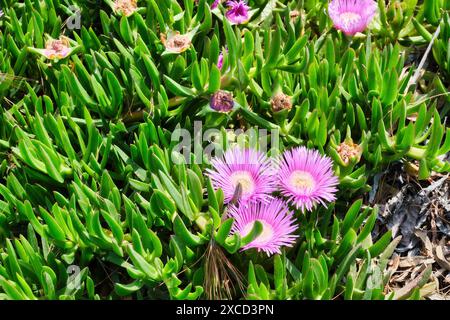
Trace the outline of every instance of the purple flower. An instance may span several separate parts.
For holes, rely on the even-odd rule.
[[[221,1],[222,0],[215,0],[211,5],[210,9],[211,7],[211,11],[212,10],[216,9]]]
[[[240,1],[235,0],[231,0],[226,3],[227,7],[228,5],[228,10],[225,15],[228,20],[233,24],[241,24],[246,22],[250,19],[249,12],[248,12],[250,8],[246,3],[245,1],[239,0]]]
[[[308,149],[305,147],[298,147],[293,149],[285,151],[280,161],[280,165],[278,175],[278,185],[282,195],[286,196],[290,202],[303,211],[310,210],[318,203],[325,205],[326,201],[334,201],[338,183],[338,179],[334,174],[332,170],[332,162],[330,158],[322,155],[317,151]]]
[[[247,148],[243,149],[237,146],[228,150],[220,157],[215,157],[211,159],[212,169],[207,169],[207,173],[211,179],[213,185],[216,190],[220,188],[224,191],[224,202],[228,203],[235,199],[240,201],[241,204],[252,202],[264,202],[270,199],[270,194],[275,190],[276,182],[273,176],[274,172],[269,159],[262,152]],[[240,190],[237,189],[240,185]]]
[[[264,251],[269,256],[275,253],[281,253],[280,247],[285,246],[291,247],[295,242],[297,235],[291,234],[298,229],[294,219],[292,211],[290,211],[285,203],[279,199],[273,198],[267,203],[253,203],[243,206],[238,207],[234,206],[229,207],[229,216],[235,219],[234,223],[232,227],[231,233],[237,233],[244,237],[250,233],[256,221],[259,221],[263,227],[261,234],[252,241],[243,247],[242,250],[247,250],[253,248],[259,251]]]
[[[372,0],[332,0],[329,4],[328,9],[329,15],[333,22],[335,28],[342,31],[347,35],[351,36],[359,32],[364,31],[367,26],[371,21],[375,14],[377,9],[377,3]]]
[[[220,71],[222,69],[224,61],[224,51],[227,52],[229,51],[227,50],[229,49],[225,48],[220,52],[217,63],[217,67],[219,68]]]
[[[218,69],[221,70],[223,66],[224,58],[223,52],[222,51],[219,55],[217,65]]]

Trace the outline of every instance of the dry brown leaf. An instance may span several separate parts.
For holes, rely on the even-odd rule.
[[[434,263],[434,259],[433,258],[429,258],[422,256],[416,256],[412,257],[407,257],[403,258],[400,262],[400,268],[405,268],[414,267],[420,264],[427,264]]]
[[[412,292],[415,288],[423,286],[427,282],[430,277],[432,272],[432,268],[429,264],[421,273],[420,275],[419,275],[400,289],[394,291],[394,298],[395,300],[404,299],[408,297]]]
[[[389,267],[388,270],[389,274],[392,274],[396,272],[397,271],[400,264],[400,260],[401,260],[400,256],[398,254],[394,254],[393,258],[391,259],[389,263]]]
[[[438,245],[435,249],[435,257],[436,261],[441,267],[446,269],[446,270],[450,271],[450,262],[446,259],[444,254],[443,251],[443,247],[442,245]]]
[[[430,295],[427,298],[431,300],[450,300],[450,297],[447,295],[443,295],[439,293],[434,293]]]
[[[427,256],[432,257],[433,257],[433,246],[429,238],[425,232],[421,230],[416,230],[415,233],[416,236],[420,238],[424,245],[426,250]]]
[[[435,292],[437,292],[439,289],[438,283],[435,282],[437,281],[431,281],[433,282],[426,283],[420,290],[420,296],[423,297],[427,297]]]

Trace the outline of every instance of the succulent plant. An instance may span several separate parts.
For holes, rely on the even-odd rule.
[[[363,202],[375,175],[396,162],[417,163],[419,180],[436,173],[449,173],[450,130],[448,126],[450,73],[449,4],[444,0],[372,2],[377,11],[370,23],[346,31],[351,15],[334,28],[328,1],[226,1],[192,0],[103,1],[63,0],[24,1],[0,0],[0,151],[0,299],[117,299],[125,296],[140,299],[199,299],[222,298],[257,299],[376,299],[421,298],[417,290],[399,294],[385,289],[390,277],[387,264],[397,244],[390,231],[376,238],[371,238],[379,208]],[[256,150],[259,168],[238,167],[236,176],[229,175],[227,157],[217,160],[220,154],[237,146]],[[242,201],[254,186],[248,183],[262,166],[266,171],[253,202]],[[436,33],[428,66],[417,80],[413,75],[425,51]],[[277,247],[265,246],[282,220],[287,235],[280,236]],[[309,155],[300,161],[280,157],[300,150]],[[274,210],[270,220],[254,211],[266,206]],[[327,190],[312,194],[316,184]],[[422,274],[421,286],[428,280],[429,273]],[[240,219],[250,211],[253,219]]]

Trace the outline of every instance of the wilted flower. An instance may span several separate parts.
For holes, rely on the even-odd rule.
[[[216,190],[220,188],[224,191],[224,202],[228,203],[235,200],[239,200],[242,205],[248,202],[255,202],[268,201],[270,195],[275,189],[275,182],[273,178],[273,169],[269,160],[262,152],[247,148],[244,149],[237,146],[228,150],[220,157],[215,157],[211,159],[212,169],[207,169],[207,172]]]
[[[128,16],[132,15],[137,9],[137,4],[136,0],[115,0],[113,6],[114,11],[123,15]]]
[[[351,140],[347,140],[343,142],[336,148],[336,149],[341,159],[344,162],[345,166],[349,164],[351,160],[355,159],[355,160],[359,161],[362,153],[362,149],[360,145],[356,144],[352,141]]]
[[[235,0],[231,0],[226,3],[227,7],[228,5],[228,10],[225,15],[228,20],[233,24],[241,24],[247,22],[250,18],[249,11],[250,7],[246,4],[246,2],[241,0],[237,1]]]
[[[181,53],[187,50],[191,45],[191,37],[187,34],[181,34],[177,31],[178,32],[169,32],[167,38],[165,34],[161,34],[161,40],[165,47],[168,52],[177,53]]]
[[[45,49],[39,49],[31,48],[36,52],[43,55],[48,59],[55,60],[59,60],[65,58],[70,55],[73,50],[70,46],[69,40],[66,36],[62,36],[58,39],[51,39],[46,42]]]
[[[252,241],[243,247],[242,250],[247,250],[253,248],[259,251],[264,251],[269,256],[275,253],[281,253],[280,248],[283,246],[291,247],[295,242],[297,235],[292,234],[299,228],[295,222],[293,214],[284,202],[278,199],[274,198],[267,203],[252,203],[245,206],[231,206],[228,212],[231,217],[235,219],[231,232],[240,234],[242,238],[249,234],[253,228],[256,221],[260,222],[263,228],[261,233]]]
[[[292,107],[291,97],[281,92],[276,94],[272,97],[271,102],[272,109],[274,112],[278,112],[284,110],[290,110]]]
[[[281,160],[278,176],[278,184],[282,194],[287,197],[290,202],[295,205],[297,209],[306,210],[310,210],[318,203],[325,205],[325,202],[335,200],[335,192],[337,191],[338,179],[334,174],[332,170],[332,162],[330,158],[321,155],[318,151],[308,149],[305,147],[298,147],[293,149],[285,151]]]
[[[210,107],[214,110],[218,112],[226,113],[232,110],[234,106],[234,101],[232,93],[226,91],[220,90],[219,90],[212,95],[210,99]]]
[[[294,21],[300,16],[300,12],[297,10],[294,10],[290,11],[289,15],[291,20]]]
[[[377,3],[372,0],[332,0],[329,4],[328,11],[336,29],[343,31],[347,35],[353,35],[364,30],[371,21],[375,14],[377,9]]]

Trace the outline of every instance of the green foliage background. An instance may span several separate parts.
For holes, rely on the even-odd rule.
[[[370,189],[371,178],[393,162],[419,162],[418,178],[427,178],[432,171],[449,172],[450,164],[441,157],[450,151],[450,130],[444,120],[450,110],[450,34],[449,1],[442,0],[378,2],[380,12],[367,33],[350,39],[334,29],[326,11],[327,1],[249,1],[253,15],[249,24],[232,27],[219,11],[212,12],[206,0],[154,0],[138,1],[139,11],[127,18],[114,13],[108,1],[58,0],[34,0],[18,1],[0,0],[3,15],[0,21],[0,299],[114,299],[130,296],[137,299],[206,299],[205,276],[220,282],[222,274],[211,274],[205,266],[208,245],[224,252],[228,260],[243,273],[243,290],[234,291],[233,298],[264,299],[365,299],[420,298],[419,289],[399,295],[384,290],[390,276],[385,269],[399,238],[392,241],[390,231],[377,240],[371,237],[378,210],[364,204],[362,198]],[[304,215],[297,213],[300,225],[298,244],[271,258],[252,252],[240,252],[239,247],[251,240],[229,235],[232,220],[220,220],[224,210],[222,191],[215,192],[203,172],[208,164],[173,164],[176,142],[170,136],[177,127],[193,131],[193,121],[202,120],[204,128],[223,128],[253,128],[278,129],[281,135],[280,151],[298,145],[307,145],[333,157],[340,183],[337,203]],[[46,35],[56,38],[63,34],[70,38],[77,52],[54,64],[33,53],[30,48],[44,48]],[[167,54],[159,36],[171,29],[184,33],[194,30],[193,45],[181,55]],[[240,108],[226,115],[208,111],[209,96],[220,88],[232,92]],[[362,160],[344,164],[335,149],[346,137],[363,146]],[[293,110],[272,113],[269,100],[278,89],[293,97]],[[410,82],[422,56],[439,24],[441,29],[428,58],[429,64],[419,82]],[[81,14],[81,29],[69,30],[65,22],[77,9]],[[217,67],[218,55],[228,47],[222,72]],[[289,18],[292,10],[301,12],[296,20]],[[432,269],[422,274],[425,283]]]

